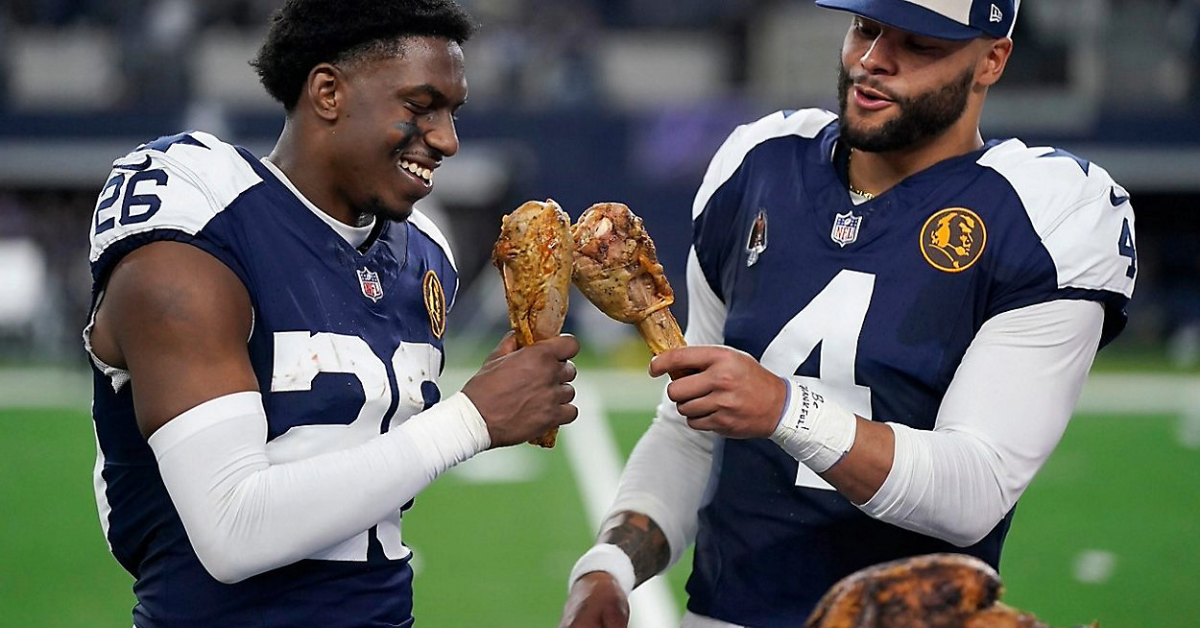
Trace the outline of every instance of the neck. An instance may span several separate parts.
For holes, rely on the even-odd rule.
[[[850,161],[848,175],[852,187],[876,196],[890,189],[908,177],[947,159],[959,156],[978,149],[984,145],[977,125],[960,131],[953,127],[934,140],[920,146],[889,152],[867,152],[851,149],[853,157]]]
[[[300,193],[323,212],[339,222],[352,226],[357,226],[359,215],[344,203],[340,203],[328,184],[328,176],[331,171],[330,166],[313,159],[313,155],[322,155],[330,153],[325,147],[312,145],[305,141],[305,137],[314,137],[296,128],[293,120],[289,117],[271,153],[266,157],[284,173]]]

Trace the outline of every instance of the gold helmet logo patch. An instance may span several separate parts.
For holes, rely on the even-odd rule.
[[[445,295],[440,281],[435,272],[431,270],[425,274],[423,281],[423,296],[425,305],[430,318],[431,330],[435,338],[441,339],[445,331],[447,308]]]
[[[951,273],[962,272],[973,266],[983,253],[987,240],[986,227],[977,214],[967,208],[948,208],[939,211],[929,218],[922,229],[921,240],[921,251],[928,263],[939,270]]]

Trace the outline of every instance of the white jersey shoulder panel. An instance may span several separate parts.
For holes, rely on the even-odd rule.
[[[193,141],[176,141],[165,152],[144,145],[114,162],[108,180],[97,201],[92,228],[90,259],[93,263],[114,243],[131,236],[156,230],[175,230],[194,235],[245,191],[262,181],[249,163],[230,145],[207,133],[191,132],[186,135]]]
[[[836,115],[828,111],[817,109],[804,109],[792,112],[779,111],[766,116],[755,122],[737,127],[718,150],[711,161],[703,181],[695,198],[693,209],[693,218],[698,217],[718,188],[732,177],[752,149],[768,140],[788,136],[796,136],[812,139],[824,128],[837,119]]]
[[[1102,167],[1050,147],[1029,147],[1014,138],[988,150],[977,162],[981,165],[990,168],[1005,178],[1017,193],[1032,224],[1055,264],[1059,287],[1109,291],[1131,297],[1135,278],[1127,276],[1132,259],[1122,254],[1121,248],[1126,239],[1131,246],[1134,239],[1134,216],[1127,192]]]
[[[407,220],[417,229],[431,238],[443,251],[457,272],[457,266],[448,240],[434,221],[426,214],[415,208]]]
[[[414,227],[429,237],[442,249],[453,268],[457,271],[457,265],[449,241],[435,222],[427,215],[419,210],[414,208],[408,220]],[[451,289],[452,301],[448,305],[448,309],[452,306],[457,294],[457,285]]]

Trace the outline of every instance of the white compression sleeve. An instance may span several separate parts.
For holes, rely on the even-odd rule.
[[[243,392],[212,399],[170,420],[149,438],[162,478],[202,565],[219,581],[232,583],[299,560],[364,531],[396,511],[446,469],[491,446],[485,422],[469,399],[459,392],[386,433],[354,447],[284,464],[269,464],[266,448],[267,423],[260,392]]]
[[[1096,302],[1064,300],[1035,305],[999,315],[985,323],[967,351],[942,402],[933,432],[891,423],[896,442],[893,468],[878,492],[860,508],[872,517],[965,547],[981,540],[1010,510],[1055,448],[1066,428],[1097,350],[1104,317],[1102,307]]]

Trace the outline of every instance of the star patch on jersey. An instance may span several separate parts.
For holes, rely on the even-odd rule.
[[[836,214],[831,232],[831,239],[840,246],[843,247],[856,241],[858,236],[863,218],[862,216],[855,216],[851,210],[845,214]]]
[[[447,309],[445,295],[440,281],[435,272],[431,270],[425,274],[423,281],[423,293],[424,303],[430,318],[431,330],[435,338],[441,338],[445,331]]]
[[[962,272],[973,266],[983,253],[987,240],[986,226],[977,214],[966,208],[957,207],[940,210],[931,216],[924,225],[921,235],[921,251],[927,262],[936,269],[950,273]]]
[[[356,271],[360,284],[363,295],[374,302],[378,302],[384,295],[381,281],[378,273],[365,268]]]
[[[748,254],[746,262],[747,267],[750,267],[757,263],[761,254],[764,252],[768,245],[767,230],[767,215],[765,209],[760,209],[752,225],[746,247]]]

